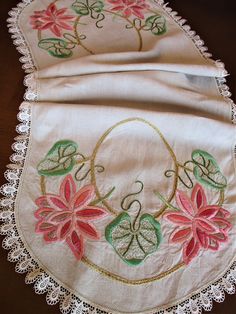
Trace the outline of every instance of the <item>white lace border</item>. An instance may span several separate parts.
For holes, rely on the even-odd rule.
[[[5,235],[2,245],[4,249],[9,250],[8,257],[8,261],[16,263],[15,271],[19,273],[26,273],[25,283],[29,284],[34,283],[34,288],[36,293],[41,294],[46,293],[46,300],[49,305],[59,303],[61,313],[66,314],[111,314],[110,310],[101,307],[73,294],[69,289],[64,287],[59,282],[40,267],[25,246],[18,232],[15,219],[14,207],[20,180],[23,169],[28,147],[30,132],[31,107],[30,101],[37,101],[37,88],[35,76],[36,67],[29,48],[24,38],[18,25],[18,18],[23,9],[34,0],[24,0],[9,12],[9,31],[12,35],[13,41],[16,46],[18,51],[24,56],[19,59],[23,64],[23,68],[27,74],[24,81],[27,88],[25,95],[25,102],[21,103],[18,119],[20,123],[16,128],[19,135],[15,138],[16,142],[11,146],[14,152],[10,159],[11,163],[7,166],[8,170],[5,173],[5,177],[8,182],[1,187],[0,192],[5,196],[0,201],[0,219],[3,223],[0,227],[0,234]],[[235,294],[236,274],[236,260],[228,268],[224,275],[201,290],[181,300],[174,305],[147,312],[154,314],[198,314],[202,313],[202,309],[210,311],[213,305],[213,299],[217,302],[223,302],[225,298],[225,292],[231,294]],[[165,4],[163,0],[153,0],[161,6],[169,16],[173,18],[192,40],[204,58],[211,58],[211,54],[207,50],[199,36],[186,24],[186,20],[181,18],[178,14]],[[231,106],[232,110],[232,122],[236,124],[236,106],[230,98],[231,94],[226,84],[226,79],[222,77],[216,77],[216,82],[220,93]],[[223,62],[215,61],[217,65],[225,76],[226,73]],[[114,314],[119,312],[112,311]]]

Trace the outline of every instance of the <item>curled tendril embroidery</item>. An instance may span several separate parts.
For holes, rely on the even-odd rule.
[[[182,175],[178,175],[179,180],[185,187],[189,189],[193,188],[193,182],[192,175],[196,179],[202,184],[209,188],[217,190],[224,190],[227,185],[227,180],[221,172],[219,167],[216,161],[213,156],[206,152],[201,150],[196,150],[192,152],[192,159],[187,161],[183,164],[178,164],[180,169],[184,171],[185,178],[182,177]],[[177,172],[174,170],[167,170],[164,176],[169,177]]]
[[[144,185],[142,181],[138,180],[134,183],[139,184],[139,188],[137,192],[130,193],[121,200],[121,207],[124,211],[106,227],[105,234],[106,239],[113,247],[118,255],[129,265],[134,266],[138,265],[149,255],[156,251],[158,248],[162,238],[161,232],[160,223],[156,221],[152,215],[146,213],[140,216],[142,207],[141,202],[137,198],[133,199],[132,198],[139,195],[143,191]],[[135,216],[133,220],[128,212],[135,208],[137,212]]]
[[[203,250],[219,250],[222,244],[228,241],[231,224],[229,220],[231,214],[223,206],[227,184],[227,180],[214,157],[208,152],[198,149],[193,150],[190,159],[184,162],[178,161],[174,152],[158,128],[151,123],[141,118],[131,118],[118,122],[110,128],[99,138],[91,155],[86,155],[80,151],[77,143],[71,140],[60,140],[53,145],[45,156],[39,163],[37,167],[38,172],[41,177],[41,189],[42,195],[35,201],[38,208],[35,215],[39,221],[36,227],[36,232],[42,233],[47,243],[65,240],[76,257],[96,269],[100,269],[84,255],[84,249],[85,237],[98,239],[99,231],[90,223],[85,225],[83,219],[90,217],[81,217],[77,224],[86,228],[84,237],[80,234],[75,225],[71,226],[71,221],[75,221],[74,216],[89,214],[88,210],[96,209],[96,214],[98,210],[114,216],[106,226],[104,232],[105,238],[120,258],[129,265],[136,266],[140,264],[149,256],[157,251],[162,241],[163,236],[161,225],[163,218],[175,224],[176,228],[171,234],[169,242],[175,245],[179,245],[183,252],[183,263],[188,264]],[[145,190],[145,184],[140,180],[134,181],[135,187],[128,187],[132,190],[120,200],[120,209],[110,205],[108,201],[112,197],[115,190],[112,186],[100,193],[95,178],[106,171],[105,167],[96,161],[97,154],[102,144],[115,128],[134,121],[142,123],[151,128],[164,144],[169,154],[173,167],[165,170],[163,174],[167,179],[173,177],[173,189],[170,195],[162,195],[158,190]],[[59,194],[52,194],[47,191],[46,179],[55,176],[66,176],[60,184]],[[144,192],[153,193],[161,200],[161,206],[158,202],[155,208],[147,208],[143,205],[141,196]],[[90,191],[84,208],[85,212],[77,215],[77,208],[81,207],[81,194],[85,190]],[[207,200],[207,189],[219,199],[213,203]],[[191,197],[183,189],[191,190]],[[174,269],[178,269],[181,265],[175,265]],[[161,186],[159,180],[157,186]]]
[[[103,22],[108,17],[114,17],[112,20],[115,24],[117,19],[123,21],[127,30],[133,29],[137,33],[138,45],[137,50],[141,51],[143,47],[142,31],[150,32],[154,35],[163,35],[167,30],[165,17],[151,8],[146,2],[146,0],[134,0],[132,4],[125,1],[121,0],[119,5],[114,5],[113,1],[105,0],[77,0],[72,2],[70,7],[66,7],[58,9],[55,1],[47,6],[47,8],[40,11],[36,11],[30,17],[30,23],[33,29],[37,30],[38,34],[38,47],[45,50],[52,56],[58,58],[70,58],[73,54],[73,50],[77,47],[84,49],[87,53],[92,54],[96,53],[87,47],[86,40],[87,36],[79,31],[80,25],[86,25],[88,18],[94,23],[97,29],[101,31],[104,27]],[[57,37],[42,37],[47,31]]]

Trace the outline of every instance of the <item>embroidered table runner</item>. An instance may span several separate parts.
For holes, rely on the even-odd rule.
[[[226,72],[222,63],[211,59],[202,41],[181,18],[160,0],[66,0],[49,1],[25,0],[10,12],[9,26],[18,50],[23,54],[21,60],[27,74],[25,100],[20,107],[17,142],[13,146],[15,151],[5,175],[9,182],[0,188],[4,196],[1,202],[1,233],[6,235],[2,246],[10,250],[9,260],[17,263],[16,272],[26,273],[26,283],[33,283],[36,293],[45,293],[48,304],[60,303],[60,312],[73,314],[92,313],[200,313],[202,308],[209,311],[212,307],[212,300],[223,302],[225,292],[234,294],[236,278],[235,261],[236,244],[235,240],[236,230],[235,126],[236,116],[235,104],[230,100],[225,80]]]

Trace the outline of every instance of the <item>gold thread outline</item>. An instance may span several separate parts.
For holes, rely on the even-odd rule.
[[[183,262],[178,264],[166,271],[154,276],[147,278],[133,280],[131,279],[127,279],[123,277],[113,273],[99,266],[94,263],[88,258],[84,255],[81,260],[83,263],[92,269],[104,276],[111,279],[125,284],[137,286],[137,285],[141,285],[153,282],[162,279],[186,265]],[[45,195],[46,193],[46,186],[45,177],[41,175],[40,181],[40,185],[42,194]]]
[[[174,162],[175,168],[175,175],[173,187],[171,194],[168,199],[168,202],[171,202],[175,194],[177,186],[178,180],[178,169],[179,167],[177,159],[172,149],[166,140],[163,135],[157,127],[145,119],[136,117],[137,118],[130,118],[120,121],[109,128],[99,139],[95,147],[90,159],[91,167],[91,183],[94,185],[96,194],[98,198],[102,198],[96,184],[95,165],[95,161],[97,153],[101,145],[107,136],[117,127],[126,123],[138,121],[143,123],[151,127],[160,137],[165,145],[171,156]],[[140,285],[156,281],[162,279],[167,276],[183,267],[185,265],[183,262],[178,264],[166,271],[154,276],[147,278],[131,280],[118,275],[111,272],[97,265],[85,256],[83,256],[81,260],[84,264],[103,275],[107,277],[122,283],[132,285]],[[40,183],[41,191],[44,196],[46,193],[46,186],[45,177],[41,175]],[[102,202],[105,207],[112,213],[117,216],[118,214],[104,199]],[[168,206],[164,204],[159,211],[154,214],[154,217],[157,218],[161,216],[167,207]]]
[[[124,277],[118,275],[110,272],[99,266],[95,264],[85,256],[80,259],[83,263],[95,270],[101,274],[114,280],[121,282],[125,284],[134,285],[140,285],[156,281],[161,279],[176,271],[185,265],[185,263],[183,262],[178,264],[166,271],[161,273],[161,274],[156,275],[149,278],[137,279],[133,280],[124,278]]]
[[[172,149],[166,140],[163,135],[157,127],[145,119],[136,117],[137,118],[130,118],[120,121],[111,127],[101,136],[96,145],[92,154],[91,159],[91,183],[94,185],[97,198],[101,198],[102,197],[97,186],[96,180],[95,169],[95,160],[99,149],[101,145],[107,136],[117,127],[124,124],[137,121],[145,124],[152,128],[160,137],[170,154],[174,163],[174,167],[175,175],[174,179],[173,186],[170,196],[167,199],[168,202],[171,202],[175,194],[177,188],[178,178],[178,162],[176,157]],[[101,201],[105,207],[113,214],[117,216],[120,213],[113,208],[112,208],[106,200]],[[162,208],[153,214],[154,218],[159,218],[163,213],[167,207],[167,205],[163,204]]]

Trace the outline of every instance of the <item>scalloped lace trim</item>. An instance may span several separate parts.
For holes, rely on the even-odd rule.
[[[10,159],[11,163],[7,166],[8,170],[5,173],[5,177],[8,182],[1,187],[0,192],[5,196],[0,201],[0,219],[3,223],[0,227],[0,234],[6,235],[2,244],[3,248],[9,250],[8,259],[11,262],[16,262],[16,272],[21,273],[26,273],[25,283],[29,284],[34,283],[34,288],[36,293],[41,294],[46,293],[46,301],[50,306],[59,302],[61,313],[66,314],[108,314],[110,313],[96,305],[90,303],[83,299],[76,296],[70,291],[62,286],[44,270],[40,266],[29,253],[19,235],[15,221],[14,210],[15,201],[28,147],[30,132],[30,124],[31,114],[30,103],[25,101],[21,104],[18,119],[21,123],[15,128],[19,134],[15,139],[17,141],[11,146],[14,152]],[[199,291],[176,304],[170,307],[151,312],[157,314],[187,314],[191,313],[195,314],[199,314],[204,310],[210,311],[213,305],[212,301],[223,302],[225,298],[225,292],[231,294],[235,294],[236,274],[236,262],[235,260],[222,277]],[[25,76],[24,84],[28,87],[24,98],[29,101],[33,101],[37,100],[37,87],[35,73],[36,67],[28,47],[18,26],[18,19],[21,12],[26,6],[30,4],[33,0],[23,0],[18,6],[9,12],[10,18],[8,19],[10,32],[18,51],[24,55],[19,59],[23,64],[23,69],[29,74]],[[162,6],[166,13],[174,19],[193,41],[197,48],[205,58],[210,58],[211,54],[208,53],[204,43],[188,25],[184,25],[186,21],[180,17],[165,4],[163,0],[155,0],[158,4]],[[236,124],[236,106],[230,98],[231,95],[223,77],[218,77],[216,80],[220,94],[231,104],[232,112],[232,122]],[[217,65],[222,71],[222,76],[226,74],[223,63],[219,61],[215,61]]]
[[[34,0],[24,0],[18,4],[16,8],[14,8],[9,12],[9,16],[10,16],[7,20],[9,33],[11,33],[11,37],[16,48],[23,56],[19,59],[22,64],[22,67],[26,73],[32,73],[27,75],[26,75],[24,80],[24,84],[27,88],[24,96],[25,100],[33,101],[37,101],[37,89],[35,73],[34,73],[37,69],[34,62],[31,52],[27,44],[19,27],[18,22],[19,17],[22,10],[30,4]]]

